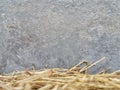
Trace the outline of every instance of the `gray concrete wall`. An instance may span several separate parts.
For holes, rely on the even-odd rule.
[[[43,68],[46,66],[50,68],[55,67],[59,67],[68,68],[78,63],[82,59],[86,59],[90,62],[92,62],[106,56],[108,61],[102,63],[102,64],[94,67],[98,71],[104,68],[111,67],[111,71],[115,70],[120,69],[120,0],[0,0],[0,72],[10,72],[14,70],[22,70],[26,68],[31,68],[33,64],[36,66],[36,69]]]

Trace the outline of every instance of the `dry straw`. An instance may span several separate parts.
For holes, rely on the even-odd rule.
[[[13,72],[12,74],[0,75],[0,90],[120,90],[120,76],[119,71],[117,71],[113,73],[107,73],[97,74],[91,75],[87,73],[88,69],[92,67],[98,63],[104,60],[105,60],[104,56],[103,58],[91,64],[87,63],[89,62],[83,61],[73,67],[69,69],[54,68],[52,69],[46,69],[38,71],[39,70],[31,70],[18,72],[18,71]],[[84,67],[80,68],[80,66],[83,64],[85,64]]]

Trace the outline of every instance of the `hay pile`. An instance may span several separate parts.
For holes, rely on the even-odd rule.
[[[61,68],[45,69],[40,71],[32,70],[18,72],[18,71],[11,73],[13,74],[4,75],[0,75],[0,90],[120,90],[120,76],[119,72],[120,71],[109,74],[102,72],[104,73],[100,74],[91,75],[87,73],[87,70],[91,67],[103,60],[105,58],[103,58],[92,64],[89,64],[85,61],[84,61],[73,67],[69,69],[59,69]],[[80,68],[80,64],[81,65],[84,64],[86,65],[82,68]]]

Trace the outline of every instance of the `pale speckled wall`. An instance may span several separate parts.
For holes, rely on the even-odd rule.
[[[91,70],[94,72],[102,70],[100,69],[111,67],[111,71],[115,70],[120,69],[120,0],[0,0],[0,72],[10,72],[14,70],[22,70],[26,68],[31,68],[34,63],[36,65],[36,69],[44,68],[47,64],[49,68],[51,67],[59,67],[68,68],[78,63],[82,59],[87,59],[90,63],[101,58],[104,56],[107,57],[107,61],[100,64],[102,65],[95,66],[96,68]]]

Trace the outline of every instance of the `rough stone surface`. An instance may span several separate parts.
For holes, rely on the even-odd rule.
[[[55,67],[59,67],[68,68],[78,63],[81,59],[87,59],[90,63],[101,58],[104,56],[107,57],[107,61],[103,62],[99,65],[95,66],[95,70],[93,69],[94,72],[99,71],[103,69],[111,67],[111,71],[115,70],[120,69],[120,0],[0,0],[0,73],[7,72],[11,72],[14,70],[21,70],[32,67],[32,65],[36,65],[36,69],[45,68],[46,66],[50,68]]]

